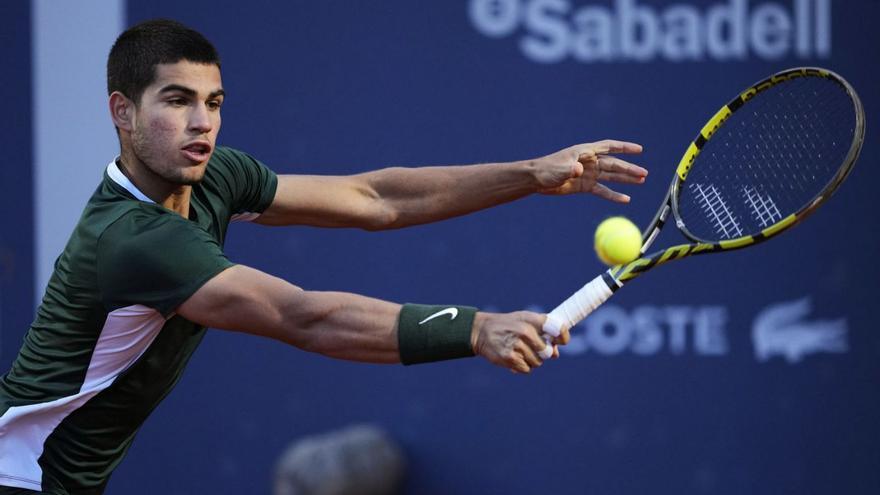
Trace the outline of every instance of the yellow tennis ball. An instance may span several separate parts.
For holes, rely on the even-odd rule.
[[[618,216],[606,219],[598,226],[594,236],[594,247],[599,258],[605,264],[610,266],[627,263],[636,259],[639,255],[642,244],[642,237],[638,227],[625,217]]]

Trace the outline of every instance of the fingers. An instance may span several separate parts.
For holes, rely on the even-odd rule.
[[[641,184],[645,182],[645,176],[634,176],[629,174],[625,174],[610,172],[600,172],[596,179],[598,180],[608,182],[612,182],[624,184]]]
[[[643,152],[643,147],[639,144],[630,142],[608,139],[589,144],[597,155],[616,154],[637,154]]]
[[[508,369],[513,373],[518,374],[527,374],[531,372],[532,368],[526,363],[522,357],[518,357],[514,359],[512,363],[508,365]]]
[[[641,167],[615,157],[603,156],[598,162],[598,180],[602,180],[622,183],[637,184],[644,182],[645,178],[648,174],[647,170]]]
[[[526,374],[529,373],[534,369],[541,366],[544,360],[539,357],[538,354],[527,345],[521,341],[516,344],[508,355],[503,365],[513,372]]]
[[[483,313],[485,320],[478,330],[475,351],[492,362],[506,368],[515,373],[528,373],[542,365],[546,358],[559,355],[555,345],[569,342],[568,329],[561,324],[556,337],[545,342],[542,330],[548,318],[541,314],[524,311],[502,315]],[[543,352],[547,352],[547,356],[541,357]]]
[[[536,368],[542,365],[544,360],[538,356],[538,351],[544,348],[543,340],[539,339],[541,342],[540,349],[538,350],[533,349],[530,345],[520,342],[517,350],[524,360],[529,366],[530,370]]]
[[[607,200],[617,203],[625,204],[630,202],[631,196],[612,190],[603,184],[597,182],[590,191],[595,195]]]
[[[559,354],[558,345],[564,345],[568,343],[570,339],[568,324],[563,319],[551,313],[545,315],[545,320],[542,327],[544,346],[537,354],[543,359],[558,358]]]
[[[544,348],[540,352],[539,350],[538,356],[543,360],[551,359],[554,355],[554,351],[556,346],[552,345],[549,337],[545,336],[545,340],[546,344]]]
[[[529,328],[521,334],[521,342],[524,346],[520,350],[527,363],[534,367],[540,366],[546,358],[542,356],[548,344],[542,336],[542,329],[547,326],[547,318],[537,314],[531,313],[525,313],[524,318],[528,319]]]
[[[570,340],[570,329],[566,327],[562,331],[560,335],[554,339],[553,338],[553,343],[557,345],[567,345]]]
[[[643,182],[648,173],[646,169],[609,155],[610,154],[633,154],[642,152],[642,146],[636,143],[609,139],[591,143],[574,145],[537,160],[536,175],[539,193],[556,195],[587,192],[591,191],[593,183],[598,180],[629,184],[639,184]],[[626,202],[622,196],[615,196],[617,202]]]
[[[648,173],[646,169],[615,157],[606,156],[602,156],[597,163],[598,172],[596,176],[596,181],[589,190],[592,193],[607,200],[618,203],[625,204],[630,202],[630,196],[610,189],[599,181],[610,182],[625,184],[643,184]]]
[[[612,154],[640,154],[643,150],[642,145],[635,143],[623,141],[607,139],[596,142],[577,145],[573,148],[577,153],[577,160],[585,164],[591,161],[595,161],[597,157]]]
[[[623,184],[640,184],[644,183],[649,171],[639,166],[608,154],[613,153],[638,153],[642,152],[642,146],[635,143],[613,140],[604,140],[598,142],[578,146],[579,161],[586,171],[577,180],[565,185],[572,186],[567,189],[563,188],[558,191],[562,193],[578,190],[592,193],[604,199],[614,202],[624,204],[630,202],[630,196],[610,189],[600,182],[609,182]]]

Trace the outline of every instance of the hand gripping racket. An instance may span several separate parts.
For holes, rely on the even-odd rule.
[[[771,238],[799,223],[828,199],[851,171],[863,144],[865,129],[864,109],[855,91],[842,77],[826,69],[804,67],[782,71],[749,87],[712,116],[684,153],[664,200],[642,237],[641,257],[629,263],[612,267],[588,283],[550,312],[543,329],[548,345],[540,354],[545,359],[551,355],[550,336],[558,336],[562,328],[575,326],[625,284],[656,266],[692,255],[723,252],[748,247]],[[667,222],[671,212],[676,227],[689,242],[662,249],[646,256],[646,252]]]

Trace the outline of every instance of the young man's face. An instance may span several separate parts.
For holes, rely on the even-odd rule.
[[[195,63],[184,60],[173,64],[163,64],[156,66],[156,77],[154,82],[146,88],[137,107],[131,134],[133,150],[137,158],[154,173],[169,182],[182,185],[198,183],[202,178],[214,148],[221,122],[220,109],[224,96],[219,68],[214,64]]]

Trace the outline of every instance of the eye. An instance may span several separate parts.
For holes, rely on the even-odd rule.
[[[168,100],[167,100],[170,105],[180,107],[178,106],[183,106],[187,105],[188,102],[184,99],[179,97],[175,97]]]
[[[211,110],[218,110],[220,109],[222,105],[222,101],[218,100],[209,100],[207,103],[207,107]]]

